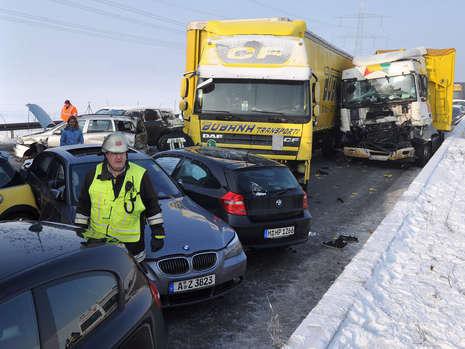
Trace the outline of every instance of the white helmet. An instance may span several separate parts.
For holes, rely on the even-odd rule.
[[[128,151],[128,143],[126,138],[124,134],[120,132],[115,132],[106,136],[103,141],[102,148],[102,152],[104,153],[108,152],[115,153],[124,153]]]

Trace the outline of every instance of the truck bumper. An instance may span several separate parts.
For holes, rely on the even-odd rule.
[[[415,149],[412,147],[408,147],[395,150],[391,152],[388,152],[358,147],[344,147],[344,155],[348,157],[364,158],[365,159],[383,161],[389,161],[406,159],[410,159],[415,157]]]

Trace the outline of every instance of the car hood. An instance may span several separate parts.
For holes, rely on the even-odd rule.
[[[164,246],[161,250],[154,253],[150,248],[150,243],[151,235],[149,226],[145,226],[145,241],[147,258],[159,258],[177,254],[190,254],[201,251],[210,250],[219,250],[225,247],[233,238],[235,233],[233,229],[223,221],[199,206],[186,196],[176,198],[159,200],[164,220],[164,227],[166,235]]]

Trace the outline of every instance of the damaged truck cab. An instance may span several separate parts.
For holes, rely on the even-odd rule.
[[[375,55],[367,57],[355,57],[353,61],[355,67],[343,71],[341,119],[340,126],[345,156],[356,157],[382,161],[407,159],[416,160],[419,165],[425,165],[444,138],[442,131],[450,131],[452,122],[452,105],[454,78],[455,49],[434,49],[416,48],[411,50],[377,51]]]

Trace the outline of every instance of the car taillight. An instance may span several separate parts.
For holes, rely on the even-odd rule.
[[[244,201],[244,197],[242,195],[232,192],[227,192],[227,193],[223,195],[220,199],[221,202],[226,212],[233,215],[245,216],[246,214],[246,209]]]
[[[308,200],[307,195],[304,191],[303,202],[303,209],[308,209]]]
[[[154,301],[159,308],[161,308],[161,302],[160,295],[155,283],[153,281],[149,280],[148,281],[150,290],[152,294]]]

